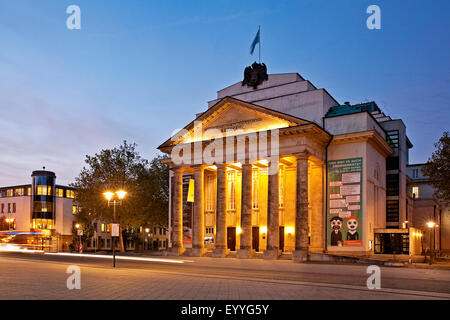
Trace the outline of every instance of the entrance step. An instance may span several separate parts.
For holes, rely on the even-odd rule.
[[[284,253],[284,252],[280,255],[279,260],[292,260],[292,253]]]

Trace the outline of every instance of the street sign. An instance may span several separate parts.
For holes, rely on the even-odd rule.
[[[119,237],[119,224],[111,224],[111,236],[115,237]]]
[[[83,230],[81,229],[77,229],[77,235],[79,236],[83,236]]]

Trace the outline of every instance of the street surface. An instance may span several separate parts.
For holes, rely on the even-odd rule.
[[[117,261],[118,268],[113,269],[110,258],[105,259],[88,257],[11,253],[0,253],[0,299],[154,299],[168,300],[172,299],[191,300],[203,299],[212,300],[232,300],[339,299],[450,299],[450,270],[381,267],[381,289],[368,290],[366,283],[368,277],[367,266],[361,265],[327,264],[296,264],[288,260],[268,261],[260,259],[241,260],[232,258],[217,259],[213,258],[189,258],[154,257],[154,261]],[[81,289],[68,290],[66,283],[69,275],[66,271],[69,265],[79,266],[81,271]]]

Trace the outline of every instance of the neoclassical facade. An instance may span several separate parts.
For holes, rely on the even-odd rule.
[[[341,105],[325,90],[317,88],[298,74],[272,74],[256,88],[245,86],[240,82],[219,91],[216,99],[208,103],[208,109],[158,148],[170,157],[165,162],[170,166],[171,199],[169,216],[171,253],[175,255],[187,254],[195,256],[209,255],[221,257],[231,254],[241,258],[249,258],[256,255],[274,259],[283,254],[291,254],[294,261],[306,261],[311,254],[334,253],[373,254],[376,229],[386,229],[386,158],[394,152],[387,140],[386,132],[375,118],[375,104],[359,107],[355,111],[336,114],[336,107]]]
[[[170,139],[159,148],[164,152],[173,156],[170,163],[173,174],[173,205],[171,218],[173,226],[172,241],[172,248],[179,254],[183,253],[183,208],[182,181],[183,173],[191,173],[195,180],[193,210],[192,255],[201,255],[205,253],[205,220],[215,220],[214,230],[215,236],[213,255],[222,257],[237,249],[237,257],[250,257],[257,251],[276,258],[280,253],[280,243],[298,256],[304,256],[311,240],[311,249],[323,251],[323,183],[324,149],[331,136],[314,123],[229,97],[223,99],[186,127],[186,133],[180,138]],[[195,125],[202,127],[202,137],[199,141],[193,140]],[[190,153],[190,156],[177,163],[172,159],[175,154]],[[225,137],[212,138],[207,134],[211,128],[222,133]],[[206,219],[204,215],[214,214],[214,219]],[[212,159],[207,159],[210,152],[214,153]],[[275,140],[278,139],[278,146],[273,148]],[[223,130],[232,126],[233,130]]]

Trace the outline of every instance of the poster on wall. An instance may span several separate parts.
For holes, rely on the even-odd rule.
[[[353,158],[351,159],[331,160],[327,162],[328,176],[327,194],[328,208],[327,216],[328,218],[328,246],[349,247],[359,247],[363,246],[362,235],[362,210],[361,206],[362,184],[362,158]]]

